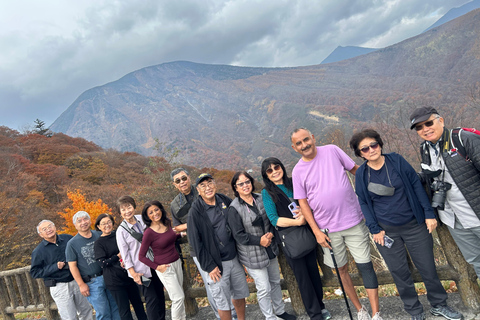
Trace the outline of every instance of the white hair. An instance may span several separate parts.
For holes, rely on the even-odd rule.
[[[37,229],[37,233],[41,234],[40,233],[40,225],[46,222],[48,222],[54,225],[55,227],[55,224],[50,220],[43,220],[39,222],[36,228]]]
[[[88,219],[91,219],[89,214],[85,211],[78,211],[73,217],[73,224],[76,224],[76,221],[80,218],[88,217]]]

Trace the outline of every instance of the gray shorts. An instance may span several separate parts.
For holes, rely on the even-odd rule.
[[[230,310],[230,303],[231,299],[242,299],[249,296],[249,291],[246,279],[245,271],[238,261],[237,256],[233,259],[228,261],[222,261],[222,265],[223,269],[220,281],[215,283],[210,279],[208,279],[207,284],[211,291],[212,296],[217,306],[218,310],[226,311]]]
[[[370,241],[369,232],[364,220],[355,226],[345,230],[336,232],[329,233],[329,236],[337,264],[338,268],[347,264],[348,258],[346,248],[348,248],[356,263],[367,263],[371,261],[370,254]],[[330,249],[323,247],[324,257],[324,263],[331,268],[335,268],[331,256]]]

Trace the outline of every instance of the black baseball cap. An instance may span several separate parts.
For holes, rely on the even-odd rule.
[[[213,179],[213,178],[210,174],[206,173],[203,173],[199,175],[196,180],[196,186],[197,186],[203,181],[207,179]]]
[[[435,108],[431,107],[421,107],[414,110],[410,117],[411,125],[410,129],[414,128],[417,123],[423,122],[429,119],[432,114],[437,114],[438,116],[438,112]]]

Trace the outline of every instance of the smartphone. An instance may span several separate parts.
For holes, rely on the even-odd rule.
[[[384,246],[388,248],[391,248],[394,242],[394,240],[388,236],[386,235],[384,235]]]
[[[288,206],[289,209],[293,216],[294,217],[296,217],[296,213],[293,211],[297,209],[297,206],[295,202],[291,202]]]

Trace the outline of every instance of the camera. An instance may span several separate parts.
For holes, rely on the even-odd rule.
[[[451,189],[452,184],[442,181],[435,181],[431,184],[431,188],[433,192],[431,207],[439,209],[444,210],[445,203],[446,199],[446,195],[447,191]]]

